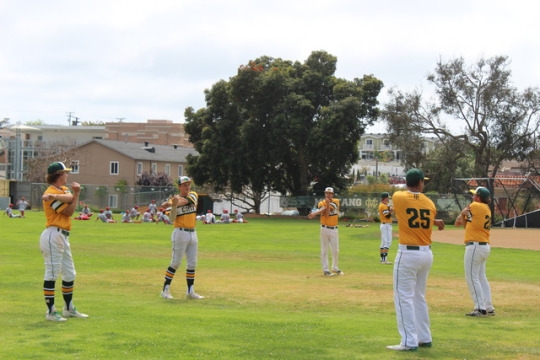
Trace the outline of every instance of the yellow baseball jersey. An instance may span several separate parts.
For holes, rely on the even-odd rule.
[[[473,241],[480,242],[489,242],[489,237],[491,225],[491,211],[488,205],[484,203],[476,202],[470,203],[470,216],[467,220],[465,231],[465,242]]]
[[[436,215],[436,208],[433,202],[425,195],[421,193],[415,193],[408,191],[400,191],[393,194],[393,198],[394,212],[398,222],[399,238],[399,243],[405,245],[426,246],[431,244],[431,239],[432,229]]]
[[[69,231],[71,230],[71,217],[63,214],[60,212],[64,209],[70,204],[64,203],[58,200],[50,200],[48,201],[42,201],[44,211],[46,219],[46,227],[53,226]],[[62,186],[60,190],[56,187],[51,185],[45,190],[44,194],[71,194],[69,188]]]
[[[337,226],[338,224],[339,211],[340,203],[339,199],[332,199],[328,215],[326,216],[322,214],[320,216],[320,221],[322,225],[329,226]],[[327,201],[323,200],[318,203],[317,208],[320,209],[326,206],[326,202]]]
[[[171,219],[174,223],[174,228],[186,228],[191,229],[195,228],[196,222],[196,215],[198,200],[198,194],[192,191],[184,198],[188,200],[188,204],[183,206],[178,206],[177,209],[176,219]],[[168,201],[171,203],[173,201]]]
[[[392,217],[389,205],[382,202],[379,205],[378,210],[379,216],[381,223],[392,223]]]

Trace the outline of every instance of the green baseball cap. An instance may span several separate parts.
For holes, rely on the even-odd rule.
[[[72,170],[71,168],[67,168],[62,162],[52,162],[48,167],[47,171],[49,175],[55,174],[57,172],[71,172]]]
[[[476,189],[470,190],[471,193],[475,195],[478,195],[482,201],[486,201],[490,199],[491,195],[489,190],[487,188],[483,187],[477,187]]]
[[[421,170],[417,169],[411,169],[407,171],[406,176],[406,180],[407,184],[412,183],[417,183],[421,180],[429,180],[429,178],[425,177],[423,172]]]
[[[178,179],[177,184],[180,185],[186,183],[191,183],[192,181],[189,177],[185,176],[182,176]]]
[[[389,198],[389,194],[388,192],[385,192],[381,193],[381,199]]]

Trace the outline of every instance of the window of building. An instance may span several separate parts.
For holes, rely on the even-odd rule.
[[[117,161],[111,161],[110,164],[110,175],[118,175],[119,173],[119,162]]]
[[[114,208],[118,208],[118,195],[112,194],[110,194],[109,197],[108,201],[108,205],[111,209]]]
[[[71,163],[71,169],[72,169],[71,173],[74,174],[79,174],[79,166],[80,162],[77,160],[73,160]]]
[[[136,173],[137,176],[141,176],[143,171],[143,164],[142,162],[138,162],[137,164]]]
[[[184,176],[183,175],[183,165],[179,165],[178,168],[178,177]]]
[[[363,148],[367,150],[372,150],[374,149],[373,140],[374,139],[365,139],[365,142]]]
[[[157,165],[156,163],[152,163],[151,166],[151,170],[152,174],[157,174]]]
[[[165,164],[165,174],[168,176],[170,176],[170,164]]]

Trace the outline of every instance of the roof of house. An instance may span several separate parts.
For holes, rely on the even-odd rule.
[[[84,146],[94,142],[122,154],[135,160],[143,160],[181,162],[187,162],[186,158],[188,154],[198,155],[198,153],[193,148],[176,145],[158,145],[139,143],[134,143],[110,140],[95,139],[90,142],[81,146]]]
[[[493,178],[489,178],[493,180],[493,184],[494,188],[505,188],[509,189],[514,188],[514,189],[519,188],[536,189],[536,191],[540,191],[540,176],[524,175],[519,175],[511,173],[499,173]],[[488,178],[472,178],[468,180],[467,184],[472,187],[481,185],[480,180],[487,180]]]

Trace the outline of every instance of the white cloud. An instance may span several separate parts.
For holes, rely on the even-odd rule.
[[[191,106],[197,109],[204,106],[204,89],[235,74],[238,66],[263,55],[303,62],[313,50],[325,50],[338,57],[337,75],[349,79],[373,73],[387,85],[408,89],[424,85],[425,75],[433,70],[437,61],[462,56],[470,63],[483,56],[508,55],[512,62],[513,79],[518,87],[536,86],[540,83],[539,46],[536,40],[536,15],[540,6],[526,0],[419,1],[407,2],[396,0],[377,2],[361,0],[327,1],[279,0],[265,3],[242,0],[227,1],[165,0],[146,1],[100,0],[90,2],[26,0],[0,2],[0,50],[0,118],[9,117],[14,122],[41,119],[50,124],[65,124],[69,110],[86,121],[113,121],[121,116],[127,121],[144,121],[157,118],[181,121],[186,107]]]

